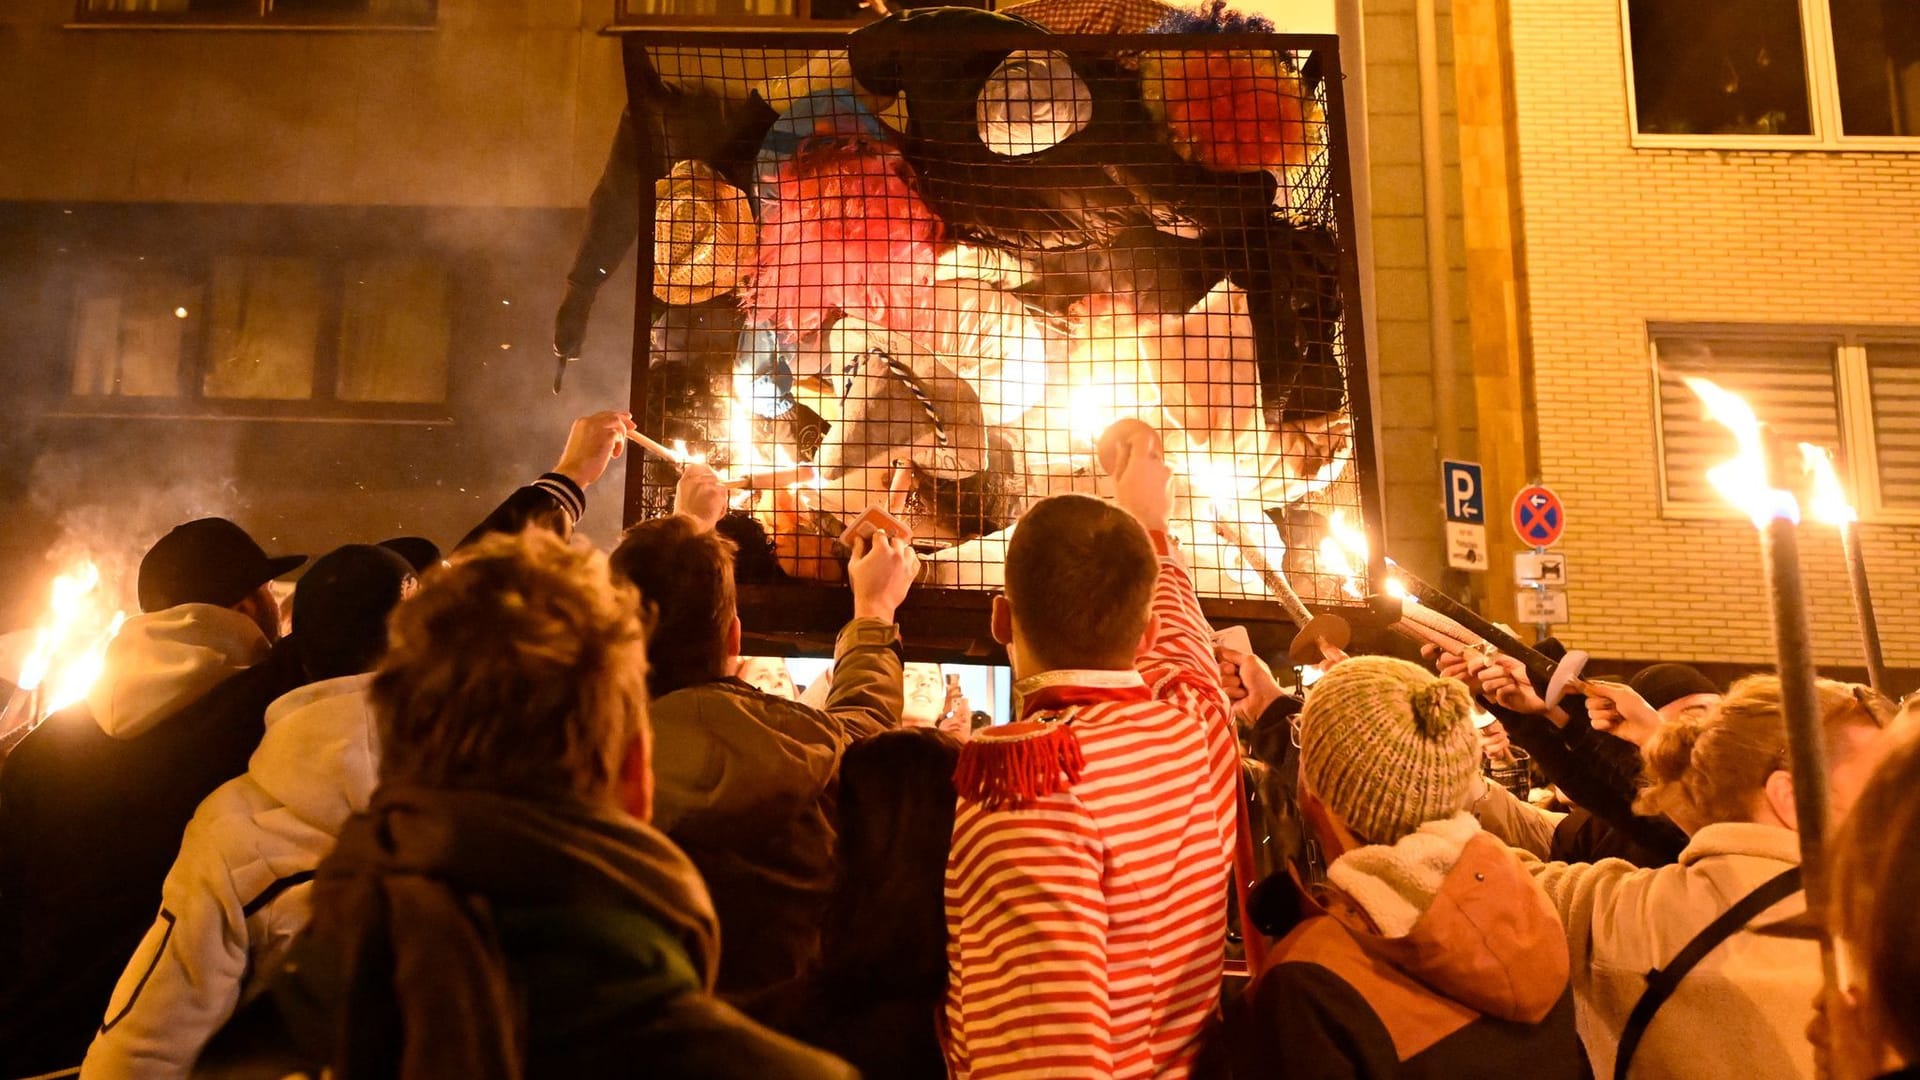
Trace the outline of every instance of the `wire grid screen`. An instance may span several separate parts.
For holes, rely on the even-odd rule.
[[[888,22],[813,49],[647,43],[658,99],[634,102],[651,138],[653,294],[642,427],[738,484],[726,528],[742,546],[741,580],[841,580],[843,528],[874,506],[908,524],[925,563],[923,587],[998,588],[1007,542],[1026,506],[1057,493],[1111,494],[1095,452],[1103,429],[1132,416],[1159,430],[1177,480],[1174,522],[1202,595],[1270,600],[1290,588],[1311,604],[1358,602],[1366,567],[1345,342],[1341,268],[1350,257],[1337,230],[1326,91],[1316,58],[1275,36],[1048,36],[992,41],[950,33],[887,33]],[[669,512],[676,467],[654,460],[640,481],[642,517]]]

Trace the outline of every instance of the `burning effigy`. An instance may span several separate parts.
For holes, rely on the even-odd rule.
[[[1197,15],[1174,13],[1151,33],[1094,36],[1055,32],[1019,13],[935,8],[890,16],[848,34],[798,34],[749,47],[694,32],[637,34],[627,45],[631,106],[651,198],[640,228],[652,282],[638,418],[668,459],[639,472],[629,517],[665,512],[676,462],[701,459],[735,486],[734,508],[790,578],[837,579],[836,537],[868,508],[881,507],[910,528],[936,586],[995,588],[1005,542],[1028,504],[1058,492],[1102,493],[1095,440],[1116,419],[1137,418],[1159,432],[1181,488],[1175,525],[1204,595],[1274,599],[1284,573],[1308,599],[1350,603],[1360,567],[1327,538],[1331,520],[1359,530],[1366,423],[1354,304],[1332,39],[1276,36],[1216,8]]]

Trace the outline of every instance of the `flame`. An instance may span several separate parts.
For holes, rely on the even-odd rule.
[[[1383,589],[1386,594],[1400,601],[1404,604],[1417,604],[1418,600],[1400,579],[1389,576],[1384,583]]]
[[[125,622],[125,613],[109,610],[104,597],[99,594],[101,579],[97,563],[85,558],[70,569],[56,576],[51,586],[49,608],[21,668],[18,689],[29,691],[45,687],[36,720],[82,699],[104,670],[106,648]]]
[[[37,689],[49,673],[76,624],[86,611],[85,600],[98,587],[100,578],[97,564],[86,559],[71,571],[57,575],[52,584],[48,617],[36,633],[34,643],[23,662],[18,687],[25,690]]]
[[[1343,510],[1335,509],[1329,517],[1329,533],[1321,540],[1317,550],[1321,569],[1325,572],[1341,578],[1343,591],[1353,598],[1364,598],[1365,593],[1360,581],[1367,563],[1369,550],[1365,532],[1349,523]]]
[[[1746,400],[1706,379],[1688,376],[1684,382],[1703,402],[1708,418],[1726,427],[1735,437],[1739,450],[1737,456],[1709,470],[1707,475],[1722,497],[1747,514],[1757,527],[1764,528],[1769,521],[1778,518],[1798,523],[1799,507],[1792,493],[1773,488],[1768,480],[1767,451],[1759,421]]]
[[[81,650],[67,659],[48,684],[41,708],[42,715],[50,715],[83,699],[104,672],[107,648],[127,619],[124,612],[114,612],[105,631],[98,635]]]
[[[1824,448],[1810,443],[1800,443],[1800,447],[1804,467],[1813,479],[1813,491],[1809,509],[1815,519],[1825,524],[1844,529],[1859,519],[1837,474],[1831,453]]]

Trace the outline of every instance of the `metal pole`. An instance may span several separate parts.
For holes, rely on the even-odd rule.
[[[1869,685],[1877,692],[1886,693],[1886,669],[1857,523],[1843,523],[1839,527],[1850,583],[1852,597],[1860,627]]]
[[[1759,528],[1784,718],[1786,724],[1804,892],[1809,915],[1820,928],[1824,985],[1829,994],[1837,986],[1832,943],[1825,931],[1827,884],[1825,873],[1825,842],[1829,816],[1828,768],[1817,693],[1806,593],[1799,560],[1797,514],[1789,518],[1776,513]],[[1777,477],[1783,473],[1778,447],[1763,428],[1762,440],[1768,451],[1768,484],[1779,488]]]

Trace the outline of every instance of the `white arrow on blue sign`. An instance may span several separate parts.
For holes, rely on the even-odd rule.
[[[1484,525],[1486,520],[1482,466],[1478,463],[1443,460],[1443,485],[1447,521],[1456,523]]]

